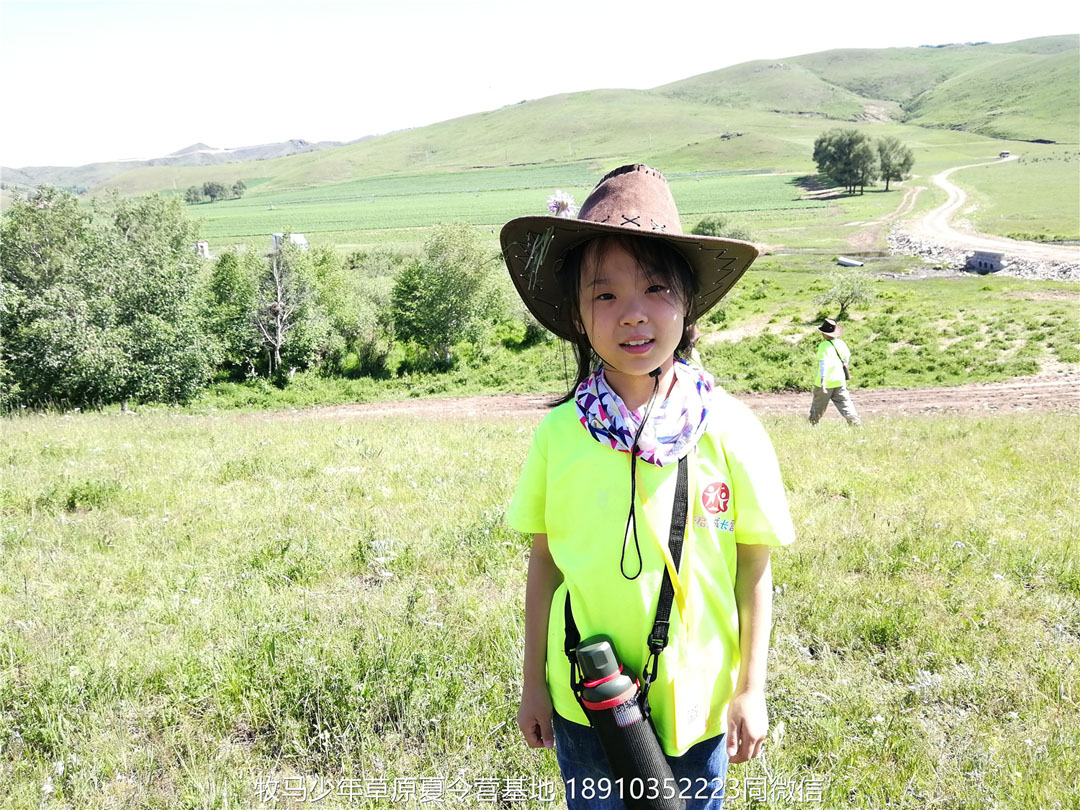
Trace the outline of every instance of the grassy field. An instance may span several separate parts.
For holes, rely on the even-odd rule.
[[[528,539],[507,529],[502,519],[534,425],[517,421],[335,420],[254,413],[197,416],[146,412],[136,415],[31,416],[4,420],[0,596],[0,808],[256,807],[275,780],[282,807],[329,792],[319,806],[347,807],[338,791],[351,784],[365,797],[398,784],[470,786],[470,803],[491,779],[500,792],[558,782],[554,756],[526,750],[515,731]],[[1080,776],[1075,751],[1080,742],[1080,582],[1076,416],[1026,415],[991,418],[877,419],[856,433],[835,422],[812,431],[800,418],[770,418],[800,541],[774,557],[775,613],[769,687],[772,734],[763,760],[731,768],[733,779],[822,780],[825,807],[1067,808]],[[755,803],[735,799],[731,806],[791,807],[785,798]],[[544,801],[507,801],[502,806],[547,806]]]
[[[964,188],[969,193],[969,203],[977,209],[967,217],[979,231],[1022,239],[1080,239],[1080,194],[1077,189],[1080,172],[1080,150],[1075,147],[1033,146],[1017,144],[1014,151],[1021,156],[1017,161],[968,169],[951,175],[950,179]]]
[[[845,339],[853,348],[852,387],[897,387],[959,384],[1034,374],[1047,362],[1080,363],[1080,312],[1077,307],[1080,285],[1022,281],[1017,279],[972,276],[960,278],[875,280],[875,302],[857,309],[846,323]],[[825,315],[835,315],[837,310],[812,303],[815,297],[830,287],[829,273],[807,274],[805,266],[820,266],[820,260],[779,256],[766,258],[728,297],[725,309],[708,319],[717,330],[735,330],[740,338],[715,342],[704,339],[703,358],[731,390],[801,389],[809,386],[813,353],[818,338],[812,327]],[[875,272],[893,272],[900,267],[892,259],[871,264]]]

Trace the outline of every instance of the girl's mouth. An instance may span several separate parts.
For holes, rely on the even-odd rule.
[[[620,344],[620,347],[631,354],[643,354],[648,352],[654,343],[654,339],[641,339],[624,342]]]

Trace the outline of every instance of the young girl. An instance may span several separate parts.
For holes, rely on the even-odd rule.
[[[618,168],[600,181],[576,217],[520,217],[503,227],[502,245],[510,274],[526,306],[545,327],[574,345],[578,361],[578,382],[538,426],[507,517],[513,528],[534,534],[527,579],[524,678],[518,723],[530,747],[555,746],[570,809],[623,806],[608,763],[571,686],[570,664],[565,652],[567,599],[582,639],[601,633],[610,638],[625,668],[639,675],[653,670],[649,644],[666,571],[673,595],[667,644],[660,653],[648,697],[652,723],[687,807],[720,808],[728,762],[743,762],[759,754],[768,726],[764,690],[771,611],[770,548],[791,543],[794,535],[774,450],[763,428],[747,408],[715,387],[709,374],[683,360],[691,348],[695,321],[721,299],[757,256],[756,248],[743,242],[683,234],[668,183],[658,171],[639,164]],[[669,543],[680,459],[688,482],[681,555]]]

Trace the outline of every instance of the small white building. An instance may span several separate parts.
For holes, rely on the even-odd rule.
[[[211,255],[208,241],[204,240],[200,240],[195,243],[194,248],[196,254],[200,257],[206,259],[212,258]]]
[[[291,243],[298,246],[305,251],[309,249],[309,244],[304,234],[293,233],[288,235]],[[282,233],[275,233],[271,235],[272,242],[271,247],[271,251],[276,251],[280,249],[286,235]]]
[[[1001,270],[1003,262],[1003,254],[998,252],[982,251],[975,251],[973,255],[967,260],[967,268],[975,270],[981,274],[984,274]]]

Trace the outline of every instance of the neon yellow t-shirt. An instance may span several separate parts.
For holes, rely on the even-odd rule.
[[[643,572],[632,581],[620,573],[620,556],[630,497],[630,456],[595,441],[581,425],[573,400],[552,410],[538,427],[507,516],[510,525],[521,532],[546,533],[552,558],[565,577],[553,597],[548,623],[547,680],[555,710],[570,721],[588,724],[569,686],[569,665],[564,652],[564,601],[568,591],[582,639],[602,632],[611,638],[624,665],[639,675],[648,655],[646,639],[654,621],[664,567],[672,567],[667,546],[677,467],[638,463],[637,518]],[[735,599],[736,543],[781,546],[793,542],[794,532],[774,449],[761,424],[745,405],[716,389],[710,399],[709,427],[688,459],[690,504],[681,565],[675,585],[668,646],[660,657],[658,676],[649,695],[654,721],[664,752],[679,756],[696,743],[725,732],[727,707],[737,682],[740,653],[738,615]],[[632,535],[626,545],[626,571],[632,575],[638,568]]]
[[[850,363],[850,350],[844,341],[838,338],[833,338],[832,340],[824,339],[819,342],[817,349],[817,374],[814,385],[820,387],[823,383],[827,389],[846,385],[846,380],[843,368],[843,363]]]

